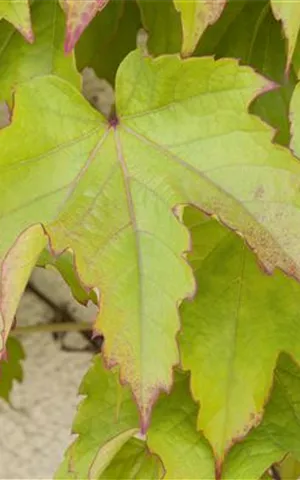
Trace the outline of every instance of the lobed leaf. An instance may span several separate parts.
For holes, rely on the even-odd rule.
[[[207,27],[217,21],[221,14],[224,8],[226,0],[210,0],[206,1],[198,0],[192,0],[188,1],[184,0],[174,0],[174,3],[177,10],[181,15],[183,34],[182,54],[185,56],[191,55],[195,49],[200,37]]]
[[[178,304],[195,290],[192,274],[185,260],[184,252],[189,248],[189,234],[174,213],[177,205],[190,203],[218,216],[222,222],[241,233],[269,272],[278,267],[299,279],[298,215],[300,165],[289,151],[271,143],[272,131],[258,119],[247,113],[248,103],[267,83],[249,68],[239,66],[235,60],[214,60],[210,58],[183,60],[176,56],[167,56],[156,59],[145,58],[137,50],[127,57],[118,71],[116,86],[117,118],[107,121],[84,100],[76,89],[57,77],[37,78],[19,88],[15,97],[14,123],[0,132],[1,166],[0,192],[2,198],[0,228],[3,233],[0,256],[4,256],[17,236],[29,226],[41,223],[51,241],[51,247],[57,254],[67,248],[75,251],[78,274],[87,287],[96,287],[101,293],[101,312],[95,328],[105,335],[104,356],[108,366],[121,365],[121,380],[130,384],[140,409],[143,428],[147,426],[152,406],[160,391],[169,391],[172,383],[172,368],[179,360],[175,336],[179,329]],[[22,145],[14,141],[16,137],[22,137]],[[150,361],[156,351],[156,364]]]
[[[31,7],[33,27],[35,32],[36,39],[33,45],[26,43],[20,34],[14,31],[10,25],[6,24],[1,24],[0,35],[1,61],[0,66],[0,98],[10,103],[12,94],[17,85],[40,75],[51,74],[59,76],[67,80],[79,89],[80,87],[80,77],[76,70],[73,56],[66,57],[63,51],[64,33],[65,26],[63,13],[56,0],[48,0],[46,1],[35,1]]]
[[[252,252],[247,249],[243,241],[232,233],[228,233],[216,222],[194,212],[188,212],[187,223],[192,230],[194,250],[191,258],[200,292],[193,303],[182,306],[182,316],[183,328],[180,340],[183,367],[191,371],[191,387],[194,398],[201,404],[198,420],[198,428],[203,431],[213,447],[218,463],[222,462],[226,453],[232,444],[244,437],[250,429],[261,421],[264,405],[272,383],[273,373],[278,355],[281,351],[290,352],[300,363],[300,348],[297,339],[300,333],[300,319],[297,299],[300,293],[300,285],[280,272],[275,272],[272,277],[267,276],[259,267]]]
[[[6,344],[6,351],[5,358],[0,359],[0,397],[6,401],[10,403],[10,396],[13,386],[14,381],[23,382],[23,373],[21,361],[25,358],[25,354],[22,346],[20,342],[15,338],[9,337]]]
[[[107,4],[110,0],[60,0],[61,4],[65,11],[67,18],[67,25],[65,45],[65,49],[66,53],[71,52],[83,32],[95,16],[97,12],[102,10]]]
[[[20,234],[14,242],[12,246],[6,254],[4,250],[0,251],[0,359],[5,351],[5,345],[10,331],[14,321],[16,311],[22,294],[25,288],[32,270],[36,263],[39,254],[46,244],[46,239],[44,231],[40,225],[32,225]],[[5,245],[2,234],[3,244]]]
[[[34,35],[31,24],[29,4],[29,0],[1,0],[0,5],[0,19],[4,19],[11,23],[26,39],[28,42],[33,43],[34,39]]]

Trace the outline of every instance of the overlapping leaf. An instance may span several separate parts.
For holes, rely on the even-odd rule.
[[[73,425],[73,432],[79,434],[78,438],[68,449],[65,460],[55,478],[64,479],[67,472],[79,479],[88,478],[98,478],[124,444],[135,434],[139,431],[138,427],[139,423],[137,409],[128,390],[121,387],[118,382],[118,375],[103,369],[100,357],[96,357],[92,367],[84,378],[80,389],[80,393],[87,396],[80,406]]]
[[[59,6],[57,0],[49,0],[45,1],[35,1],[31,8],[33,25],[36,38],[33,45],[27,44],[18,32],[14,32],[13,27],[7,24],[2,24],[0,30],[1,61],[0,64],[0,98],[10,102],[12,92],[18,84],[40,75],[51,74],[59,76],[67,80],[71,83],[78,87],[80,86],[80,79],[75,67],[73,56],[66,57],[63,50],[64,34],[65,26],[64,19],[64,15]]]
[[[97,297],[94,291],[85,289],[83,285],[82,285],[78,276],[74,270],[74,261],[73,256],[70,252],[66,252],[57,258],[50,253],[48,249],[44,249],[38,259],[36,266],[39,267],[49,269],[53,268],[59,272],[67,284],[70,288],[73,296],[78,302],[85,305],[91,300],[94,304],[98,303]]]
[[[264,406],[272,381],[275,364],[280,351],[291,352],[300,363],[300,346],[298,340],[300,333],[300,319],[298,302],[300,288],[298,284],[278,271],[271,277],[262,272],[252,252],[248,250],[243,241],[232,233],[228,233],[215,221],[191,212],[188,221],[192,226],[194,251],[192,259],[200,292],[193,303],[185,305],[182,310],[183,328],[181,339],[182,363],[185,368],[191,370],[191,383],[192,393],[201,406],[198,421],[198,428],[202,430],[212,445],[219,463],[223,460],[225,452],[236,440],[244,437],[251,428],[261,421]]]
[[[296,83],[296,76],[292,70],[288,77],[285,70],[287,60],[280,22],[276,21],[272,13],[269,0],[253,1],[255,2],[230,0],[229,1],[219,21],[207,30],[201,38],[195,54],[200,55],[214,55],[218,58],[225,58],[232,57],[240,59],[243,63],[252,66],[265,76],[273,80],[278,84],[277,88],[267,92],[256,99],[251,106],[251,112],[257,114],[265,121],[276,129],[275,140],[288,146],[290,138],[288,112],[290,99]]]
[[[95,16],[97,12],[102,10],[107,4],[110,0],[60,0],[61,3],[65,11],[67,18],[67,27],[65,44],[65,48],[66,52],[70,52],[74,47],[83,32]]]
[[[81,36],[76,47],[76,60],[79,71],[86,67],[92,67],[100,79],[104,78],[114,85],[116,71],[123,58],[132,50],[136,49],[136,39],[138,30],[140,27],[140,17],[139,10],[135,1],[115,0],[111,0],[104,10],[97,14],[89,26]]]
[[[185,56],[192,54],[195,49],[201,35],[207,27],[217,21],[221,14],[224,8],[226,0],[211,0],[203,2],[202,0],[174,0],[175,7],[181,15],[183,34],[182,54]]]
[[[188,376],[177,372],[175,376],[175,384],[171,395],[162,397],[155,408],[150,428],[144,442],[131,437],[138,432],[138,419],[136,406],[128,391],[119,385],[117,372],[106,371],[102,366],[100,358],[96,358],[92,367],[83,381],[80,392],[87,396],[80,406],[72,430],[80,435],[69,448],[63,463],[55,476],[56,480],[75,479],[109,479],[143,479],[172,478],[181,479],[204,478],[208,480],[214,478],[214,459],[208,443],[196,429],[197,406],[191,399],[188,386]],[[160,457],[164,464],[164,469],[159,459]],[[148,446],[156,455],[149,452]]]
[[[247,106],[255,94],[266,85],[265,80],[233,60],[194,59],[182,61],[178,56],[162,57],[154,60],[134,51],[121,65],[117,78],[116,106],[118,118],[108,122],[88,105],[76,90],[58,77],[39,78],[21,86],[16,94],[13,124],[0,132],[1,166],[1,231],[3,235],[0,255],[4,256],[21,231],[37,223],[42,223],[51,240],[52,247],[57,253],[68,247],[74,250],[78,272],[84,284],[98,288],[101,292],[101,314],[95,325],[105,336],[104,355],[108,365],[120,364],[122,380],[130,383],[141,412],[142,424],[147,425],[152,405],[161,390],[168,390],[172,383],[172,366],[179,360],[175,336],[179,328],[177,307],[181,300],[193,292],[194,284],[191,272],[182,255],[189,246],[188,232],[172,211],[177,204],[192,203],[219,216],[223,222],[241,232],[270,272],[276,266],[299,278],[299,253],[298,234],[300,165],[288,151],[271,143],[272,133],[267,126],[247,113]],[[16,137],[22,137],[22,144],[14,142]],[[154,350],[156,354],[155,366],[151,360]],[[10,316],[4,323],[10,327]],[[13,306],[19,300],[15,294]]]
[[[136,0],[140,8],[143,25],[148,34],[148,38],[147,47],[149,52],[154,55],[176,53],[181,51],[182,41],[182,30],[180,13],[175,8],[173,0],[165,0],[161,2],[155,1]]]
[[[29,0],[1,0],[0,5],[0,19],[4,18],[5,19],[12,24],[15,28],[19,30],[22,35],[31,43],[34,41],[34,36],[31,24],[29,5]]]
[[[283,30],[286,37],[288,41],[288,51],[287,66],[289,67],[292,60],[293,55],[297,41],[298,36],[300,28],[300,7],[299,2],[295,1],[277,0],[271,0],[271,3],[274,14],[277,19],[282,21]]]
[[[275,381],[270,399],[267,405],[261,425],[255,429],[246,437],[244,441],[236,445],[229,454],[224,466],[223,474],[222,478],[226,480],[232,480],[236,479],[240,480],[252,478],[259,478],[262,474],[272,463],[280,461],[287,453],[292,453],[295,459],[300,460],[300,407],[300,371],[298,366],[286,355],[282,355],[279,360],[275,373]]]
[[[154,410],[150,428],[147,437],[147,442],[152,452],[157,453],[162,461],[166,472],[164,478],[170,479],[202,479],[209,480],[215,478],[215,467],[213,455],[210,446],[201,433],[197,432],[196,426],[197,406],[192,400],[189,389],[189,377],[181,373],[176,373],[174,387],[170,396],[164,396],[159,402]]]
[[[100,478],[102,480],[122,480],[125,478],[128,480],[134,479],[135,480],[156,480],[163,477],[163,468],[157,456],[151,454],[148,450],[145,442],[132,437],[124,446],[123,446],[103,473]]]
[[[7,342],[6,347],[6,351],[5,358],[0,359],[0,397],[10,403],[10,396],[13,386],[14,381],[22,382],[23,378],[23,372],[21,362],[25,357],[24,351],[20,342],[15,338],[10,337]]]

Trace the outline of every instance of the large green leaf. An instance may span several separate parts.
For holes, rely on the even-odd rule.
[[[292,60],[293,55],[297,41],[298,35],[300,28],[300,5],[298,1],[276,0],[270,0],[274,15],[277,19],[282,21],[282,26],[286,37],[288,41],[288,45],[287,66],[289,67]]]
[[[274,380],[274,385],[270,399],[266,407],[261,425],[255,429],[247,436],[243,442],[237,444],[229,454],[225,463],[222,477],[225,480],[231,480],[235,479],[242,480],[257,479],[272,463],[280,461],[286,453],[292,453],[295,459],[300,460],[300,371],[298,366],[286,355],[282,355],[279,360],[275,373]]]
[[[60,2],[65,11],[67,18],[66,38],[65,43],[65,50],[68,54],[74,47],[83,32],[98,12],[104,9],[107,4],[110,0],[60,0]]]
[[[280,351],[290,352],[300,362],[300,345],[298,340],[300,333],[300,320],[298,300],[300,293],[300,285],[278,271],[271,277],[261,270],[252,252],[246,247],[245,243],[232,232],[227,232],[215,221],[194,212],[188,212],[187,223],[192,230],[194,251],[191,258],[200,292],[192,303],[186,303],[182,308],[183,331],[180,340],[183,367],[191,371],[191,383],[192,393],[201,406],[198,421],[198,428],[202,430],[212,445],[218,462],[223,461],[224,454],[232,444],[246,435],[249,430],[261,420],[264,406],[272,381],[275,364]]]
[[[221,14],[224,8],[226,0],[216,0],[208,2],[205,2],[197,0],[174,0],[175,7],[181,15],[183,34],[182,54],[185,56],[192,54],[202,34],[208,26],[217,21]]]
[[[158,454],[162,461],[166,472],[164,478],[180,480],[193,479],[197,480],[201,479],[209,480],[215,478],[215,468],[213,455],[210,446],[201,433],[196,431],[197,405],[192,401],[189,389],[189,377],[181,373],[177,372],[175,376],[175,381],[173,390],[170,396],[166,396],[162,397],[154,409],[153,415],[149,431],[147,437],[149,446],[151,451]]]
[[[200,41],[196,51],[196,55],[214,55],[218,58],[225,57],[235,57],[245,64],[251,65],[264,75],[278,83],[278,87],[258,97],[251,106],[251,111],[259,116],[276,129],[276,141],[288,146],[290,138],[290,129],[288,115],[289,102],[296,82],[295,74],[292,70],[288,77],[285,70],[286,62],[285,42],[283,41],[280,22],[275,20],[268,0],[256,1],[242,1],[230,0],[227,5],[220,20],[206,31]]]
[[[248,103],[267,82],[247,67],[239,67],[237,61],[225,59],[216,62],[211,58],[182,60],[177,56],[145,58],[137,51],[128,56],[119,69],[116,85],[116,105],[118,117],[108,122],[85,101],[76,89],[57,77],[37,78],[19,88],[15,97],[14,123],[0,132],[1,166],[0,192],[2,201],[0,228],[2,235],[0,258],[5,256],[17,236],[30,225],[42,223],[56,253],[68,248],[75,252],[77,271],[84,284],[101,290],[101,312],[95,327],[105,335],[103,351],[108,366],[120,364],[122,381],[130,383],[140,409],[143,426],[147,425],[152,405],[161,390],[168,391],[172,383],[172,367],[179,359],[175,336],[179,328],[178,303],[195,290],[192,275],[183,255],[189,246],[188,232],[172,212],[176,205],[190,203],[216,215],[227,225],[238,230],[256,252],[268,271],[278,267],[299,278],[299,251],[298,234],[300,165],[287,149],[271,144],[272,132],[264,123],[247,113]],[[19,300],[12,289],[13,305]],[[22,136],[22,145],[14,140]],[[152,361],[154,350],[156,357],[155,366]]]
[[[32,19],[36,37],[34,44],[30,45],[24,41],[23,37],[8,24],[1,23],[0,34],[0,46],[1,50],[0,73],[0,98],[7,101],[11,101],[11,94],[16,85],[25,81],[44,74],[50,74],[57,75],[69,81],[79,88],[80,86],[80,79],[75,67],[73,56],[66,57],[63,50],[64,32],[64,16],[56,0],[36,0],[32,7]]]
[[[76,47],[76,59],[79,70],[81,70],[85,67],[92,67],[100,79],[104,78],[113,84],[115,80],[115,76],[118,66],[126,55],[132,50],[136,49],[136,43],[137,33],[141,23],[139,11],[135,2],[131,0],[111,0],[105,9],[99,13],[97,15],[82,35]]]
[[[154,55],[159,55],[163,54],[180,52],[182,43],[182,37],[181,18],[179,12],[176,11],[173,0],[166,0],[162,1],[152,0],[137,0],[138,4],[140,8],[143,25],[148,34],[148,39],[147,46],[150,53]]]
[[[15,338],[10,337],[7,341],[6,348],[6,353],[5,358],[0,359],[0,397],[10,403],[10,396],[13,386],[14,381],[22,382],[23,378],[23,372],[21,362],[25,357],[24,351],[20,342]]]
[[[31,43],[34,41],[34,36],[31,24],[29,5],[29,0],[1,0],[0,5],[0,19],[4,18],[18,29],[23,36]]]

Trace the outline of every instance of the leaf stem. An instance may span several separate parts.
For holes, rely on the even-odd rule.
[[[90,323],[84,322],[72,323],[74,322],[59,322],[61,323],[41,324],[26,326],[19,326],[15,328],[15,329],[11,331],[11,335],[27,334],[44,332],[45,333],[71,332],[79,332],[83,331],[92,330],[92,326]]]

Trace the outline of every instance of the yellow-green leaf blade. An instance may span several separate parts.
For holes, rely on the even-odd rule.
[[[174,0],[174,3],[177,10],[181,14],[181,18],[183,31],[183,37],[182,54],[185,56],[192,54],[202,34],[208,26],[217,21],[221,14],[225,6],[226,0],[211,0],[207,1],[197,0]]]
[[[147,437],[150,450],[158,455],[164,464],[165,474],[163,478],[170,479],[200,479],[211,480],[215,478],[215,465],[213,455],[210,447],[208,443],[201,433],[197,432],[196,427],[197,406],[191,399],[189,388],[189,377],[181,373],[176,372],[174,386],[170,395],[162,397],[154,409],[152,421]]]
[[[120,364],[121,379],[130,384],[140,409],[143,425],[147,425],[153,403],[161,390],[169,391],[172,383],[172,366],[180,361],[175,337],[179,329],[178,303],[194,291],[193,277],[183,254],[189,247],[189,233],[174,214],[175,205],[190,203],[218,216],[227,225],[241,232],[269,270],[279,267],[299,278],[299,247],[297,239],[300,168],[298,161],[286,150],[271,143],[272,132],[256,118],[247,114],[248,103],[267,82],[249,69],[232,60],[215,61],[211,58],[182,60],[177,56],[168,56],[155,59],[145,58],[137,51],[129,55],[120,67],[117,77],[117,118],[108,122],[85,102],[76,89],[56,77],[35,79],[20,88],[16,96],[13,125],[0,132],[1,162],[1,231],[5,232],[1,247],[5,253],[20,231],[35,223],[42,223],[51,240],[51,246],[57,253],[69,248],[74,251],[78,272],[83,283],[88,287],[95,287],[100,291],[101,311],[95,327],[105,335],[104,355],[108,365]],[[23,136],[22,149],[14,140],[16,136]],[[150,362],[155,349],[157,364]],[[6,190],[7,183],[13,184],[13,190]]]
[[[99,78],[104,78],[109,81],[113,86],[117,68],[128,53],[136,48],[136,43],[137,33],[140,26],[140,16],[138,7],[134,1],[122,0],[110,0],[105,9],[97,14],[88,27],[81,36],[76,46],[76,63],[80,71],[86,67],[92,67]]]
[[[13,243],[12,247],[4,254],[0,250],[0,359],[5,351],[5,345],[10,331],[14,321],[16,311],[22,294],[25,288],[30,275],[33,268],[41,251],[44,247],[46,243],[46,237],[44,231],[41,226],[37,224],[30,227],[19,235]]]
[[[273,11],[274,15],[277,19],[282,21],[283,30],[288,42],[288,51],[287,66],[289,67],[292,60],[293,54],[296,46],[297,40],[298,35],[300,27],[300,6],[297,1],[275,0],[271,0],[271,4]]]

